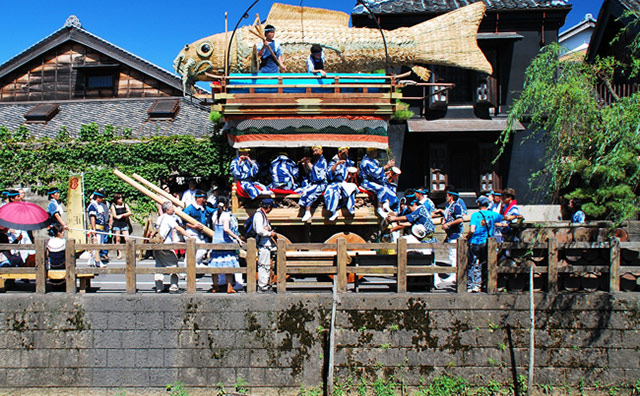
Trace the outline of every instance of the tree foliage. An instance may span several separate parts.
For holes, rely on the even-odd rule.
[[[220,134],[203,139],[197,139],[191,136],[152,137],[130,141],[131,129],[116,130],[112,125],[101,126],[93,123],[82,126],[77,139],[71,139],[68,129],[62,126],[55,139],[31,139],[28,128],[22,126],[14,132],[0,125],[0,186],[5,187],[27,186],[39,193],[44,194],[48,188],[54,186],[60,189],[63,201],[65,200],[69,175],[83,173],[86,194],[103,187],[109,195],[120,191],[137,214],[138,219],[155,209],[155,205],[146,197],[114,175],[112,169],[117,168],[127,174],[136,173],[153,182],[173,174],[186,175],[229,181],[229,165],[233,152]]]
[[[590,218],[613,220],[619,222],[632,218],[639,211],[640,143],[640,93],[622,98],[610,104],[604,104],[597,98],[597,89],[599,85],[609,86],[613,76],[622,73],[633,74],[634,70],[611,58],[597,60],[591,64],[581,61],[561,60],[562,47],[554,43],[543,48],[527,69],[524,87],[521,95],[514,103],[508,115],[508,128],[501,134],[500,141],[503,150],[513,133],[516,120],[528,124],[528,138],[535,138],[547,148],[544,160],[544,169],[532,174],[531,183],[540,190],[545,191],[555,200],[561,197],[570,198],[581,198],[585,203],[582,208]]]

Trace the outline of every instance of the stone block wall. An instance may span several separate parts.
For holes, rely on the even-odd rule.
[[[45,295],[2,295],[0,303],[0,389],[36,388],[53,390],[74,389],[80,394],[93,390],[137,389],[162,392],[167,384],[181,381],[191,389],[208,390],[221,382],[229,391],[241,377],[254,395],[276,390],[283,394],[295,394],[301,385],[313,387],[323,384],[329,359],[329,332],[332,300],[329,294],[245,295],[136,295],[69,295],[53,293]],[[529,333],[529,302],[526,294],[483,295],[424,294],[419,295],[376,294],[341,295],[336,318],[336,378],[341,381],[350,376],[370,376],[393,375],[412,388],[442,374],[461,376],[475,384],[485,384],[491,380],[506,381],[511,379],[510,346],[507,327],[511,328],[511,338],[518,374],[527,374]],[[633,294],[552,294],[536,293],[536,383],[577,384],[583,377],[586,383],[632,383],[640,378],[640,300]]]

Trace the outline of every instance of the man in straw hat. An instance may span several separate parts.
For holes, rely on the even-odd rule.
[[[312,148],[312,158],[306,157],[300,160],[301,164],[309,173],[308,179],[309,183],[304,187],[300,193],[299,205],[305,208],[305,213],[302,219],[303,223],[311,220],[311,206],[324,192],[326,188],[327,178],[327,162],[323,155],[323,148],[319,145],[314,145]]]
[[[377,161],[378,151],[376,148],[367,148],[366,153],[363,157],[360,164],[360,174],[362,178],[361,186],[365,189],[371,191],[376,195],[378,208],[376,213],[384,219],[387,215],[391,210],[391,205],[398,202],[395,187],[390,184],[387,179],[386,172],[395,166],[395,162],[393,159],[388,161],[382,168]]]
[[[283,52],[279,42],[274,39],[276,28],[272,25],[269,24],[264,27],[265,39],[257,48],[260,61],[259,73],[279,73],[279,63],[282,68],[281,72],[287,72],[283,62]],[[267,47],[271,47],[270,51]]]
[[[332,213],[329,221],[335,221],[339,214],[338,209],[344,207],[353,215],[355,211],[355,197],[357,190],[357,185],[353,182],[355,177],[355,165],[353,161],[348,158],[349,151],[349,147],[345,146],[338,148],[338,152],[330,161],[328,167],[328,179],[329,183],[324,194],[326,210]]]
[[[257,162],[251,159],[250,154],[250,149],[246,148],[241,148],[237,157],[233,159],[230,166],[232,175],[236,181],[239,181],[242,189],[248,194],[251,199],[255,199],[259,196],[272,196],[272,192],[265,186],[254,179],[258,176],[259,168]]]

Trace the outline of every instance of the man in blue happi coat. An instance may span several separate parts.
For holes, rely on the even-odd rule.
[[[357,186],[352,179],[356,173],[349,173],[350,168],[355,168],[354,162],[348,158],[349,151],[349,147],[340,147],[337,154],[333,157],[328,166],[328,179],[329,183],[324,194],[326,210],[332,213],[329,221],[335,221],[339,214],[338,209],[344,207],[353,215],[355,211],[355,197],[357,190]]]
[[[207,194],[201,190],[197,190],[194,196],[195,202],[186,207],[183,212],[197,221],[197,224],[186,223],[186,232],[191,237],[195,238],[198,243],[208,243],[208,237],[204,234],[203,229],[209,226],[215,208],[206,205],[207,199]],[[206,249],[196,249],[196,265],[204,266],[205,264]]]
[[[421,187],[415,188],[413,190],[420,204],[424,206],[428,212],[429,216],[436,210],[435,205],[428,195],[429,191],[426,187]]]
[[[283,52],[280,43],[274,39],[276,28],[272,25],[269,24],[264,27],[265,40],[256,47],[260,60],[259,73],[279,73],[279,67],[281,72],[287,72],[283,62]]]
[[[248,194],[251,199],[254,199],[261,195],[267,196],[271,196],[272,192],[265,186],[255,180],[258,174],[259,168],[257,162],[250,158],[250,149],[245,148],[241,148],[237,157],[233,159],[230,166],[232,175],[236,181],[240,181],[241,188]]]
[[[302,219],[303,222],[308,222],[311,218],[311,206],[324,192],[326,188],[327,178],[327,162],[323,155],[323,150],[321,146],[317,145],[312,147],[312,158],[305,157],[300,161],[308,173],[309,184],[304,187],[300,193],[299,205],[305,208],[305,213]]]
[[[299,176],[299,169],[296,163],[287,156],[286,153],[281,153],[270,163],[270,168],[272,180],[270,187],[273,188],[277,188],[289,190],[294,190],[298,187],[297,180]]]
[[[365,189],[372,192],[376,195],[378,204],[377,213],[384,219],[391,210],[391,206],[397,203],[396,187],[389,182],[387,176],[386,172],[391,170],[395,165],[395,160],[389,160],[384,166],[380,166],[377,160],[378,150],[374,148],[367,148],[366,153],[363,157],[360,164],[360,175],[362,179],[361,186]]]

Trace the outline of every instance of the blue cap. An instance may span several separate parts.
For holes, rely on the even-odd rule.
[[[20,195],[19,194],[19,192],[15,191],[11,191],[6,194],[8,197],[12,197]]]
[[[52,189],[48,191],[48,195],[52,195],[59,192],[60,191],[56,188]]]
[[[453,196],[459,197],[459,193],[452,191],[447,191],[447,194],[449,194]]]
[[[494,191],[490,191],[489,194],[490,195],[498,196],[502,196],[502,194]]]
[[[481,206],[487,206],[490,204],[490,200],[486,197],[485,196],[481,196],[476,199],[476,203],[477,203]]]
[[[201,197],[205,198],[208,196],[205,194],[194,194],[195,199],[196,198],[200,198]]]
[[[272,207],[277,207],[277,205],[273,199],[269,198],[264,198],[261,203],[261,207],[265,208],[269,207],[274,208]]]
[[[101,197],[105,197],[106,196],[102,193],[97,191],[95,191],[94,190],[93,195]]]
[[[414,188],[413,191],[424,195],[428,194],[428,190],[427,190],[423,188]]]

